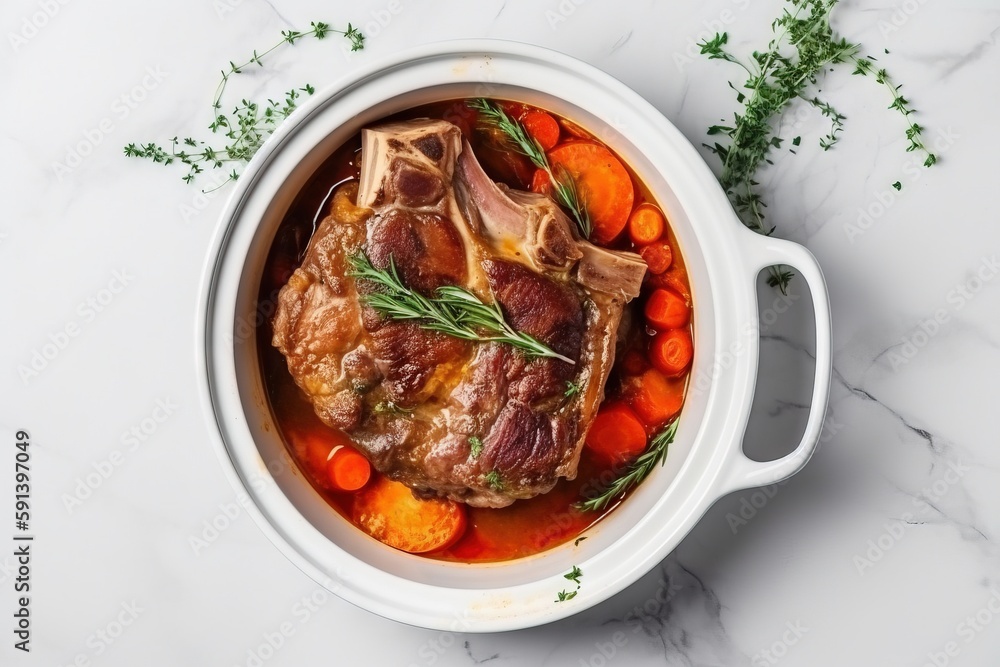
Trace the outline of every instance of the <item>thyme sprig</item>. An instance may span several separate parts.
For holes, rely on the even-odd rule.
[[[156,143],[130,143],[123,148],[125,156],[147,159],[166,166],[175,162],[186,165],[188,169],[181,179],[190,184],[207,169],[220,169],[232,167],[225,179],[209,191],[215,190],[239,178],[240,170],[234,164],[246,164],[283,120],[295,110],[301,96],[314,94],[315,88],[309,84],[287,91],[281,100],[267,99],[265,103],[241,99],[230,114],[222,112],[222,99],[231,76],[242,73],[253,64],[263,67],[263,59],[282,45],[291,44],[310,36],[322,41],[330,32],[340,34],[350,41],[353,52],[364,48],[364,35],[349,23],[345,31],[338,30],[323,22],[311,22],[309,31],[286,30],[281,32],[282,40],[260,53],[255,50],[249,59],[240,65],[230,61],[228,70],[221,70],[221,78],[211,104],[213,120],[208,127],[213,134],[223,133],[229,141],[224,147],[210,145],[206,142],[192,137],[172,137],[168,148]]]
[[[589,238],[594,228],[585,204],[581,198],[574,179],[562,169],[558,175],[549,162],[544,150],[517,119],[512,118],[498,105],[484,98],[468,100],[467,105],[472,109],[478,111],[483,122],[497,128],[509,141],[513,149],[525,156],[538,168],[544,170],[548,176],[553,188],[553,193],[557,202],[569,211],[584,238]]]
[[[617,478],[599,494],[592,498],[577,503],[573,506],[582,511],[600,511],[609,505],[614,499],[619,498],[628,490],[642,482],[652,471],[658,465],[663,465],[669,445],[673,442],[679,420],[675,420],[654,437],[645,451],[627,467],[624,473]]]
[[[894,99],[887,109],[898,111],[904,118],[908,126],[905,133],[908,143],[906,151],[911,152],[918,151],[925,155],[924,167],[930,167],[937,163],[937,156],[926,148],[922,140],[923,127],[913,121],[911,117],[915,110],[910,106],[910,101],[900,94],[901,84],[897,85],[893,83],[886,69],[882,68],[876,70],[873,63],[875,58],[867,57],[854,59],[856,67],[854,73],[856,75],[867,76],[874,73],[875,82],[886,87]]]
[[[351,268],[348,275],[374,283],[378,289],[361,297],[363,302],[394,320],[418,320],[421,327],[457,338],[477,342],[497,342],[509,344],[529,357],[555,358],[570,364],[576,364],[573,360],[558,353],[534,337],[510,326],[497,302],[486,304],[471,292],[456,286],[444,286],[437,289],[434,298],[429,298],[405,286],[398,273],[395,263],[391,257],[388,269],[376,269],[363,251],[348,257]]]
[[[304,38],[312,36],[321,41],[331,32],[337,33],[348,39],[351,43],[351,51],[357,51],[363,49],[365,36],[348,22],[346,30],[342,31],[331,28],[329,24],[322,22],[310,22],[311,30],[301,31],[289,30],[281,31],[282,40],[259,54],[255,49],[252,56],[245,62],[239,65],[230,60],[229,69],[221,71],[221,79],[218,85],[211,108],[217,113],[221,110],[221,101],[226,87],[231,76],[243,73],[246,68],[255,64],[263,68],[262,59],[278,48],[286,44],[291,45]],[[227,118],[223,115],[217,115],[216,120],[210,127],[213,132],[220,128],[229,127]]]
[[[816,84],[821,73],[829,66],[849,63],[855,66],[854,74],[865,75],[874,73],[876,82],[885,85],[894,97],[889,108],[898,110],[907,120],[908,151],[921,150],[928,154],[924,166],[932,166],[937,158],[925,149],[921,139],[922,128],[908,117],[914,112],[884,69],[875,71],[870,57],[860,55],[861,46],[836,35],[830,25],[830,15],[839,0],[787,0],[793,10],[784,9],[781,16],[772,23],[773,36],[764,52],[754,51],[747,63],[727,51],[728,33],[719,33],[699,44],[702,53],[710,59],[720,59],[738,65],[747,73],[742,89],[730,83],[743,110],[735,114],[733,126],[713,125],[707,130],[710,136],[724,136],[729,140],[703,144],[723,161],[720,181],[744,224],[758,233],[771,235],[775,227],[765,224],[764,203],[758,190],[757,173],[763,165],[772,163],[769,157],[772,150],[781,146],[782,140],[776,133],[776,121],[793,101],[800,100],[813,106],[832,122],[830,132],[819,140],[822,150],[829,150],[837,143],[846,118],[831,105],[814,94],[807,94],[808,89]],[[782,266],[771,266],[768,283],[784,292],[794,274]]]

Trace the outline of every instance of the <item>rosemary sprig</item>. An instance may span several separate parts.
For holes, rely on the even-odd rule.
[[[311,36],[321,41],[331,32],[341,34],[351,42],[352,51],[363,49],[364,35],[349,23],[344,31],[337,30],[322,22],[312,22],[308,31],[282,30],[282,40],[259,54],[256,50],[249,59],[240,65],[230,61],[228,70],[223,70],[212,103],[213,122],[208,126],[213,134],[223,133],[229,141],[224,147],[213,146],[192,137],[172,138],[168,148],[156,143],[130,143],[123,148],[126,157],[136,157],[167,165],[177,162],[188,167],[187,173],[181,179],[190,184],[206,169],[228,168],[233,163],[246,164],[280,123],[294,111],[302,94],[312,95],[316,89],[310,84],[287,91],[280,102],[269,98],[264,103],[242,99],[229,115],[222,111],[222,98],[230,78],[254,64],[263,67],[263,58],[284,44],[293,44],[299,40]],[[239,177],[239,168],[233,167],[225,180],[211,190],[217,189]]]
[[[438,287],[435,298],[429,298],[404,285],[391,257],[389,268],[385,270],[375,268],[363,251],[349,257],[351,269],[348,275],[372,282],[380,289],[361,298],[367,305],[395,320],[418,320],[422,328],[465,340],[480,342],[499,342],[509,344],[528,356],[553,358],[575,365],[573,360],[557,353],[545,344],[526,333],[516,330],[509,325],[498,303],[486,304],[468,290],[455,286]]]
[[[616,479],[598,495],[592,498],[577,503],[573,506],[582,511],[598,511],[603,509],[614,499],[619,497],[625,492],[645,479],[658,464],[662,465],[665,460],[668,446],[673,442],[679,420],[675,420],[652,439],[646,451],[628,466],[625,472]]]
[[[743,113],[736,113],[732,126],[712,125],[707,132],[711,136],[724,135],[729,141],[705,146],[723,161],[720,181],[744,224],[758,233],[770,235],[775,227],[765,225],[764,204],[757,189],[756,174],[763,165],[771,163],[769,156],[772,149],[780,147],[782,140],[775,133],[776,120],[794,100],[800,99],[813,106],[831,121],[831,131],[819,141],[822,150],[829,150],[838,140],[846,119],[834,107],[817,96],[806,93],[828,66],[849,63],[855,66],[855,74],[866,75],[874,70],[870,57],[859,56],[862,47],[834,34],[829,16],[839,0],[788,0],[794,11],[784,9],[781,16],[772,23],[773,36],[764,52],[754,52],[747,63],[726,51],[728,33],[719,33],[699,44],[702,55],[736,64],[746,72],[747,77],[742,90],[731,84]],[[912,111],[907,100],[899,95],[899,87],[892,84],[885,70],[875,71],[877,83],[886,85],[893,94],[893,107],[906,118],[909,125],[906,134],[911,143],[908,150],[926,150],[920,140],[922,128],[908,119]],[[768,283],[784,292],[793,274],[782,266],[769,267]],[[925,166],[931,166],[937,159],[928,152]]]
[[[546,172],[552,185],[556,201],[570,212],[584,238],[589,238],[594,229],[584,202],[580,198],[574,178],[564,172],[556,174],[548,160],[544,150],[519,121],[511,117],[498,105],[484,98],[476,98],[466,102],[470,108],[479,112],[481,119],[486,123],[494,126],[502,132],[515,150],[524,155],[538,168]]]

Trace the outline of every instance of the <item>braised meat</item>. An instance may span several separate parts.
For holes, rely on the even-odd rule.
[[[637,255],[607,251],[580,239],[566,215],[546,196],[511,190],[488,179],[457,127],[442,120],[413,120],[363,130],[361,180],[337,191],[328,217],[318,226],[301,264],[280,292],[272,342],[287,358],[289,370],[325,424],[344,430],[380,472],[411,487],[417,494],[445,496],[477,506],[499,507],[549,491],[561,477],[574,478],[584,437],[603,396],[603,387],[611,368],[624,304],[637,295],[646,267]],[[377,286],[349,276],[348,256],[363,251],[379,270],[394,263],[404,284],[430,298],[440,286],[459,285],[486,302],[497,302],[513,328],[533,336],[575,363],[549,358],[532,358],[506,344],[469,342],[421,328],[418,321],[392,321],[364,304],[363,296]]]

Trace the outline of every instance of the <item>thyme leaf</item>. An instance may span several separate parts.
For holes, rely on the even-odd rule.
[[[577,596],[579,590],[568,591],[564,590],[557,593],[557,598],[554,602],[559,602],[571,600]]]
[[[563,575],[564,578],[576,584],[576,590],[569,591],[563,590],[557,593],[557,598],[554,602],[560,602],[572,599],[577,595],[581,587],[581,582],[580,580],[583,575],[582,571],[579,567],[574,565],[570,572]],[[585,539],[580,537],[577,541],[578,544],[579,539]]]
[[[712,125],[706,134],[725,138],[704,145],[722,161],[720,180],[743,224],[764,236],[773,233],[775,227],[765,224],[764,205],[755,176],[763,166],[771,163],[770,152],[783,141],[776,134],[777,121],[793,101],[800,100],[813,106],[831,122],[830,131],[818,141],[824,151],[831,149],[838,141],[846,118],[831,105],[814,94],[807,94],[830,65],[853,64],[855,75],[872,75],[877,83],[887,88],[893,97],[889,108],[898,111],[907,122],[908,151],[919,151],[925,154],[924,166],[932,166],[938,158],[927,150],[921,139],[923,128],[910,118],[914,112],[908,100],[900,94],[900,86],[893,83],[885,69],[875,69],[873,57],[861,55],[861,46],[837,35],[831,27],[830,16],[839,0],[786,0],[790,6],[772,24],[773,37],[763,52],[754,51],[748,60],[741,60],[727,50],[728,33],[720,33],[699,43],[701,53],[711,59],[719,59],[739,66],[747,76],[741,88],[729,82],[741,108],[734,116],[732,126]],[[785,292],[794,274],[784,266],[771,266],[767,283]],[[793,145],[800,145],[797,137]]]
[[[470,453],[473,458],[478,458],[482,452],[483,448],[483,444],[482,439],[477,436],[468,436],[468,442],[470,446]]]
[[[491,470],[485,477],[485,481],[490,488],[499,491],[504,491],[504,483],[501,474],[496,470]]]

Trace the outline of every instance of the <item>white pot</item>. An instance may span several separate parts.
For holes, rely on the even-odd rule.
[[[813,256],[799,245],[755,234],[740,224],[718,182],[690,143],[654,107],[614,78],[573,58],[537,47],[499,41],[467,41],[427,45],[363,69],[306,102],[261,149],[234,188],[206,267],[198,333],[203,396],[215,446],[230,480],[264,534],[299,568],[342,598],[382,616],[422,627],[458,631],[500,631],[539,625],[577,613],[626,588],[671,552],[717,499],[736,490],[778,482],[800,470],[817,445],[828,398],[831,369],[830,307],[822,274]],[[273,423],[259,373],[253,324],[274,308],[256,303],[263,264],[276,229],[300,187],[328,155],[365,125],[394,112],[434,101],[475,96],[517,99],[573,119],[602,139],[630,164],[666,211],[689,270],[694,303],[695,336],[692,381],[669,456],[625,503],[587,533],[588,539],[511,562],[472,565],[441,562],[400,552],[378,543],[344,520],[318,495],[290,460]],[[792,265],[811,290],[816,322],[816,365],[810,412],[803,439],[791,454],[773,462],[753,462],[742,453],[742,440],[751,405],[758,364],[758,325],[755,279],[761,269],[774,264]],[[556,592],[574,587],[562,576],[577,565],[584,573],[578,596],[556,604]]]

